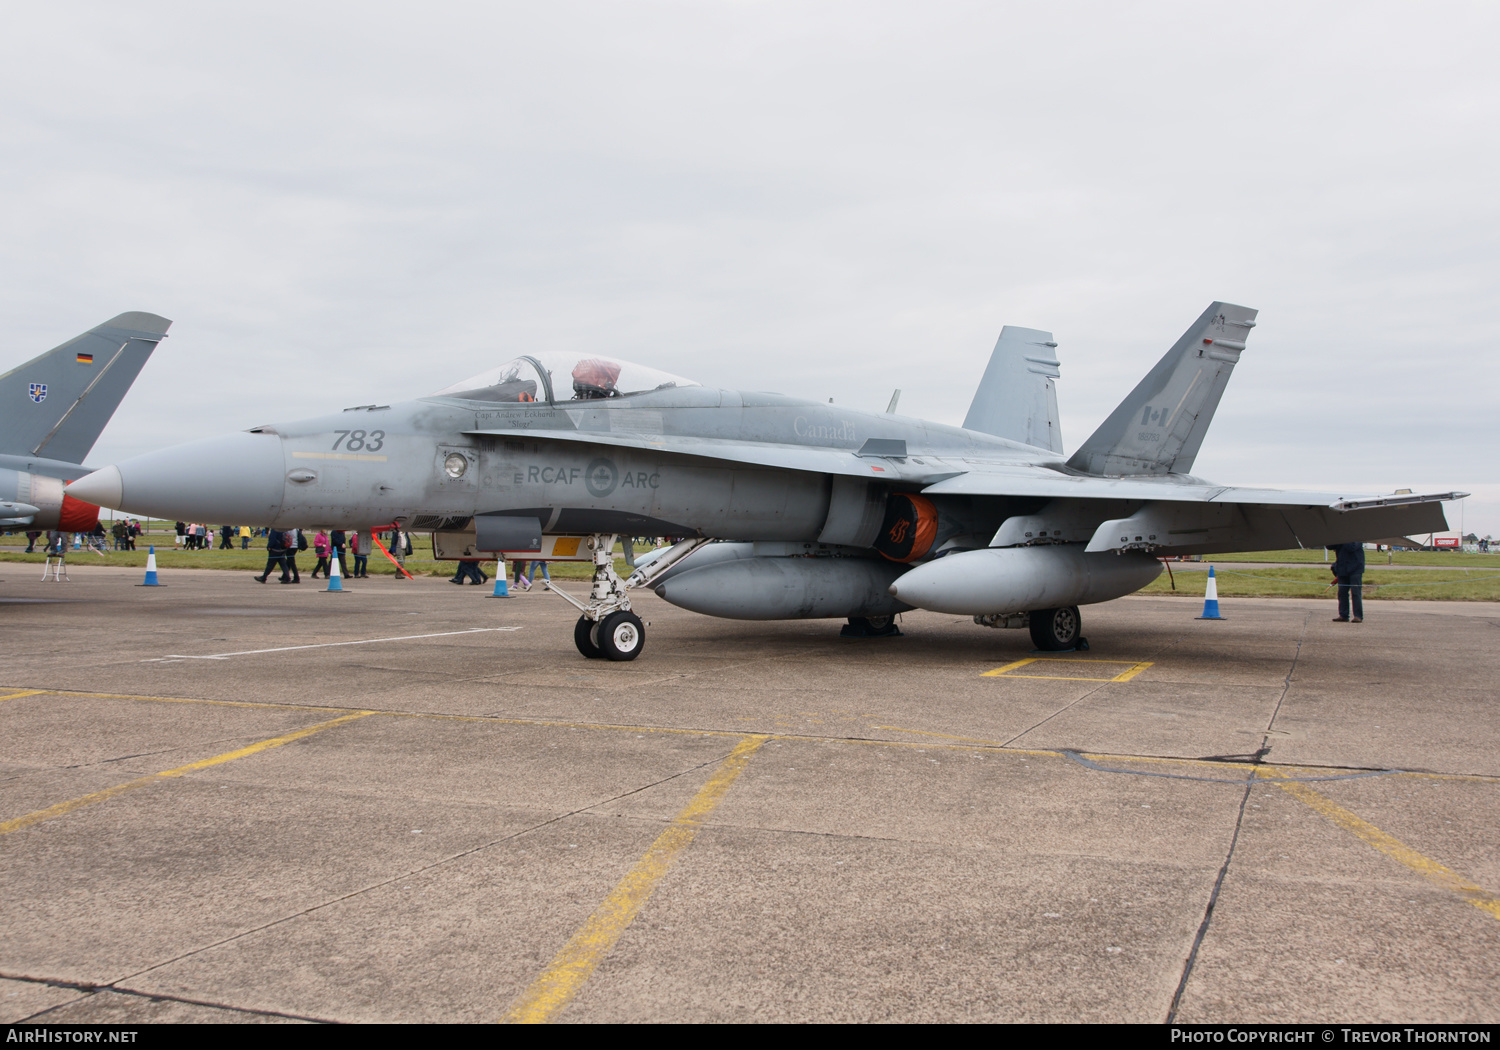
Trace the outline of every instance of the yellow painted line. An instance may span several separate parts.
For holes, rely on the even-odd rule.
[[[1082,663],[1103,665],[1108,664],[1127,664],[1131,661],[1104,660],[1077,658],[1036,657],[1019,660],[984,673],[980,676],[997,677],[1022,678],[1036,680],[1055,680],[1089,682],[1123,682],[1128,681],[1152,666],[1154,662],[1141,662],[1133,663],[1123,672],[1108,678],[1019,674],[1012,673],[1017,669],[1035,663]]]
[[[303,711],[331,713],[336,712],[352,712],[361,709],[262,702],[216,700],[203,698],[87,692],[54,690],[32,690],[37,693],[49,693],[61,698],[114,699],[160,703],[177,703],[273,710]]]
[[[24,690],[0,696],[0,702],[35,695],[39,695],[48,692],[45,690]]]
[[[1027,658],[1016,661],[995,669],[982,673],[982,676],[992,677],[1003,675],[1012,670],[1037,662],[1037,658]]]
[[[376,712],[362,711],[330,720],[223,754],[169,770],[145,776],[0,823],[0,835],[4,835],[44,821],[56,818],[83,807],[107,800],[123,793],[169,778],[174,778],[239,759],[304,738],[328,728],[370,715]]]
[[[1301,783],[1284,781],[1273,775],[1270,779],[1299,800],[1347,831],[1431,881],[1459,895],[1494,918],[1500,919],[1500,897],[1488,891],[1441,864],[1428,858],[1382,830]]]
[[[388,462],[388,456],[379,454],[335,453],[293,452],[293,458],[302,459],[349,461]]]
[[[1034,750],[1006,747],[1003,742],[890,726],[874,725],[870,728],[930,737],[1003,750],[1008,754],[1061,758],[1060,753],[1054,750]],[[902,747],[915,746],[909,743],[900,741],[865,741],[882,746],[886,745]]]
[[[1135,677],[1153,665],[1153,662],[1138,662],[1131,668],[1114,677],[1111,681],[1118,682],[1123,682],[1128,681]]]
[[[376,709],[360,712],[395,718],[486,723],[544,728],[561,728],[707,737],[744,737],[745,730],[686,728],[620,723],[601,723]],[[1267,771],[1268,778],[1274,770],[1311,776],[1378,771],[1330,767],[1269,766],[1264,764],[1125,754],[1078,752],[1081,756],[1096,761],[1120,761],[1195,766],[1226,769]],[[357,710],[350,708],[182,697],[45,690],[33,690],[64,698],[106,699],[327,713],[347,713]],[[1032,750],[1009,747],[1002,741],[943,734],[886,725],[874,725],[870,728],[952,740],[960,743],[929,745],[962,750],[965,744],[1000,750],[1010,753],[1061,756],[1056,750]],[[772,733],[767,739],[801,742],[832,743],[881,747],[907,747],[930,746],[912,742],[799,734]],[[1500,776],[1472,774],[1397,771],[1390,775],[1416,779],[1493,784],[1500,781]]]
[[[712,776],[553,959],[549,966],[513,1004],[504,1023],[546,1023],[574,997],[648,900],[682,851],[691,843],[702,821],[716,808],[751,756],[770,737],[759,735],[745,737],[724,760]]]

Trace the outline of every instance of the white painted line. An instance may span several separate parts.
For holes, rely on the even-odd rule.
[[[173,654],[157,658],[146,658],[140,662],[157,662],[181,660],[219,660],[239,656],[291,651],[318,648],[357,645],[462,635],[476,633],[518,631],[520,626],[491,628],[477,628],[450,632],[326,643],[321,643],[207,655],[195,655]]]

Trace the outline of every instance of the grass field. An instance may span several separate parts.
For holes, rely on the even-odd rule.
[[[1453,552],[1398,552],[1389,568],[1383,566],[1384,553],[1367,552],[1366,599],[1500,601],[1500,555]],[[1218,593],[1224,597],[1336,597],[1321,549],[1222,554],[1203,559],[1216,565]],[[137,552],[106,552],[103,556],[84,550],[69,554],[70,569],[98,564],[140,568],[144,573],[147,544],[156,544],[158,569],[201,568],[258,573],[266,567],[265,539],[254,539],[250,550],[227,550],[187,551],[176,548],[174,531],[163,523],[152,523],[153,529],[141,538]],[[1197,568],[1188,572],[1172,562],[1173,576],[1166,573],[1140,593],[1203,598],[1208,573]],[[449,577],[456,571],[456,562],[434,560],[428,535],[413,535],[414,554],[406,559],[406,570],[414,575]],[[29,562],[41,567],[42,553],[24,554],[24,535],[0,538],[0,562]],[[549,562],[549,572],[557,579],[587,580],[592,567],[582,562]],[[396,569],[378,550],[369,558],[370,575],[394,575]],[[310,549],[298,555],[298,570],[306,576],[317,562]],[[624,576],[627,571],[617,546],[616,569]],[[1278,567],[1274,563],[1306,563],[1307,568]],[[494,562],[487,562],[483,571],[494,575]]]
[[[1372,568],[1382,565],[1418,567],[1462,567],[1481,568],[1495,566],[1495,571],[1500,571],[1500,553],[1485,554],[1456,551],[1422,551],[1380,552],[1366,551],[1367,567]],[[1218,563],[1298,563],[1321,564],[1326,560],[1323,549],[1291,550],[1233,553],[1205,556],[1203,560]],[[1332,562],[1332,552],[1327,555],[1327,561]]]
[[[1365,599],[1500,601],[1500,563],[1490,568],[1420,571],[1409,568],[1371,568],[1363,575]],[[1272,567],[1261,568],[1245,564],[1223,565],[1215,559],[1217,586],[1220,597],[1337,597],[1330,572],[1322,567],[1294,568]],[[1183,572],[1177,569],[1171,577],[1165,572],[1141,593],[1150,594],[1175,594],[1202,599],[1206,590],[1207,573],[1203,571]]]
[[[145,569],[148,545],[155,544],[158,570],[188,568],[262,572],[266,565],[266,541],[262,538],[252,539],[250,550],[240,550],[238,537],[233,550],[186,551],[176,547],[174,531],[143,533],[136,551],[117,552],[106,548],[104,555],[85,550],[69,552],[69,570],[98,564]],[[457,562],[436,560],[433,556],[430,538],[427,534],[413,534],[413,554],[405,560],[406,570],[413,575],[451,577],[457,569]],[[44,558],[39,546],[36,553],[24,554],[25,536],[6,536],[0,543],[0,562],[30,562],[40,567]],[[592,575],[592,566],[579,562],[548,562],[552,577],[563,579],[589,579]],[[395,575],[395,566],[377,549],[369,558],[368,569],[371,575]],[[298,553],[297,564],[300,573],[306,576],[318,562],[311,549]],[[484,565],[485,573],[494,574],[493,561]],[[623,558],[616,557],[617,570],[625,570]]]

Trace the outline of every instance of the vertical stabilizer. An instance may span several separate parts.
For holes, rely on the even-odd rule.
[[[0,454],[41,457],[81,464],[172,322],[151,313],[127,312],[0,376]]]
[[[1257,310],[1215,301],[1069,460],[1070,467],[1095,475],[1155,475],[1190,472],[1210,422],[1255,321]]]
[[[964,422],[964,428],[1061,453],[1063,449],[1060,433],[1055,382],[1061,372],[1051,333],[1012,326],[1004,326]]]

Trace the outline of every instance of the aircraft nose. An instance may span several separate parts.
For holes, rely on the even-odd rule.
[[[252,524],[270,523],[279,512],[284,499],[286,465],[281,439],[275,434],[242,432],[145,454],[96,471],[68,485],[68,494],[77,499],[132,513],[167,519]]]

